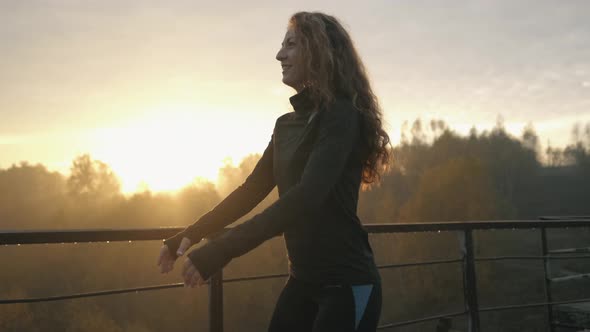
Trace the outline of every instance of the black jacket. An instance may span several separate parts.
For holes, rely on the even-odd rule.
[[[206,236],[222,229],[250,211],[271,192],[274,186],[278,185],[279,199],[261,213],[232,228],[219,237],[190,252],[188,256],[205,280],[228,263],[232,258],[241,256],[272,237],[284,235],[288,254],[290,274],[298,279],[321,284],[334,283],[360,284],[380,281],[367,234],[356,213],[362,172],[361,153],[361,125],[362,117],[349,100],[339,99],[329,106],[314,113],[306,90],[289,98],[295,111],[282,115],[277,119],[269,144],[252,172],[243,183],[214,208],[183,231],[164,241],[174,254],[184,236],[196,243]]]

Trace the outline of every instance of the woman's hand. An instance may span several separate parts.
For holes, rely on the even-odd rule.
[[[175,255],[171,253],[167,245],[163,245],[160,250],[160,252],[157,264],[160,268],[160,273],[166,273],[170,272],[173,268],[174,263],[177,257],[178,256],[182,256],[191,245],[191,240],[185,237],[181,241],[181,242],[177,251]]]
[[[194,288],[195,284],[196,285],[200,286],[206,283],[203,279],[198,271],[189,258],[186,259],[183,266],[182,275],[184,282],[185,287],[189,287]]]

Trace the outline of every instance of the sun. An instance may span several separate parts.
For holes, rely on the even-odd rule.
[[[120,179],[123,193],[128,194],[147,188],[156,192],[172,192],[182,188],[198,179],[216,183],[219,169],[229,159],[237,160],[256,150],[257,144],[244,138],[237,145],[232,135],[220,134],[220,128],[232,132],[232,122],[223,122],[223,118],[227,118],[228,113],[221,111],[211,112],[199,111],[193,106],[168,106],[146,111],[142,119],[134,119],[118,126],[96,130],[93,136],[96,142],[92,154],[94,158],[106,162]],[[233,123],[234,131],[243,124]]]

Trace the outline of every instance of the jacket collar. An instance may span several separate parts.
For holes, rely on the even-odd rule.
[[[310,92],[309,88],[304,88],[302,91],[290,97],[289,100],[295,112],[299,114],[307,113],[313,110],[313,103],[310,96]]]

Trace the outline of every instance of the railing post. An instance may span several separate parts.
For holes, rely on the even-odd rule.
[[[472,229],[466,229],[463,231],[462,248],[461,247],[464,259],[463,263],[464,283],[464,293],[466,309],[468,312],[469,317],[468,322],[468,332],[480,332],[479,309],[477,295],[477,289],[473,240]]]
[[[223,332],[223,270],[222,270],[210,277],[209,286],[209,332]]]
[[[548,302],[552,302],[551,283],[550,261],[547,259],[548,251],[549,253],[548,247],[546,229],[545,227],[541,227],[542,256],[544,256],[543,261],[545,285],[546,301]],[[553,314],[552,305],[548,303],[547,308],[547,315],[549,330],[551,332],[555,332],[553,321]]]

